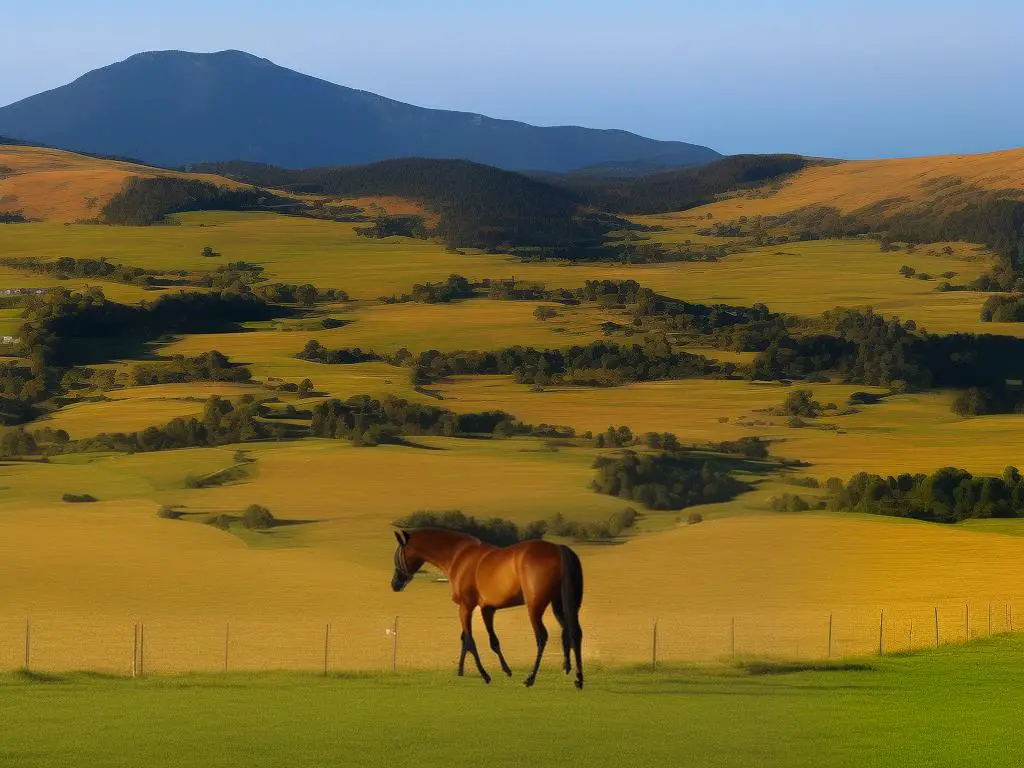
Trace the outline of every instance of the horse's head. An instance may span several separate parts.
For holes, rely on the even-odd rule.
[[[414,547],[409,546],[412,537],[410,533],[406,531],[396,532],[395,534],[398,544],[394,557],[395,570],[391,583],[392,589],[396,592],[402,591],[412,579],[416,572],[422,567],[424,560],[414,552]]]

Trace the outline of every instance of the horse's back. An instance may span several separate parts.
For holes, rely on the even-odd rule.
[[[552,599],[561,582],[562,559],[560,546],[543,540],[531,540],[517,543],[508,547],[492,549],[484,554],[478,562],[476,573],[477,587],[483,604],[495,607],[508,607],[521,604],[536,595],[548,600]]]

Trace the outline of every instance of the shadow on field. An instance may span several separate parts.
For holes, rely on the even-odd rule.
[[[791,661],[755,660],[738,661],[735,667],[751,675],[757,676],[770,675],[781,675],[808,672],[859,672],[874,671],[877,667],[865,662]]]

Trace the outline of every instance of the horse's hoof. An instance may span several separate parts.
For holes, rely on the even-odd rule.
[[[571,668],[568,664],[563,667],[564,674],[568,675],[569,674],[571,673]]]
[[[576,679],[574,682],[575,687],[579,690],[583,690],[583,680],[581,679]]]
[[[490,684],[491,680],[490,676],[483,676],[483,682],[486,684]]]
[[[532,687],[535,681],[535,678],[531,676],[527,678],[524,682],[525,687],[530,688],[528,687]]]
[[[507,667],[503,668],[503,671],[506,676],[511,678],[513,674],[511,669]]]
[[[462,677],[464,676],[464,670],[461,670],[461,669],[457,671],[457,676]]]

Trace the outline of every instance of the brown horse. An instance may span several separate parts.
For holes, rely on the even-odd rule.
[[[570,649],[575,653],[576,669],[575,687],[583,689],[583,676],[581,656],[582,632],[579,622],[579,612],[583,595],[583,574],[579,557],[568,547],[540,540],[525,541],[503,548],[486,544],[468,534],[442,529],[421,529],[411,532],[395,533],[399,545],[394,556],[395,571],[391,584],[394,591],[402,591],[426,561],[446,573],[452,589],[452,600],[458,605],[462,631],[458,675],[463,675],[466,654],[471,654],[485,683],[490,683],[490,677],[483,667],[472,634],[472,614],[479,606],[492,648],[507,676],[513,674],[503,655],[493,625],[495,611],[525,604],[536,637],[537,653],[533,669],[525,681],[527,688],[534,684],[548,636],[542,616],[549,605],[561,627],[565,674],[571,672]]]

